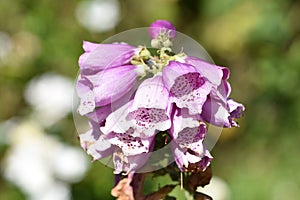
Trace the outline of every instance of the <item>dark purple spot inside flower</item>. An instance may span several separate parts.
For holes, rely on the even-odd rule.
[[[166,114],[164,109],[150,108],[138,108],[138,109],[132,112],[131,111],[131,116],[137,121],[149,123],[156,123],[168,120],[168,116]]]
[[[179,133],[177,139],[176,137],[176,142],[182,147],[189,148],[192,143],[200,142],[204,139],[205,133],[205,129],[203,132],[203,126],[197,126],[199,127],[189,128],[190,127],[185,128],[181,131]]]
[[[174,83],[170,91],[170,93],[174,96],[178,98],[188,94],[202,86],[205,82],[204,78],[199,76],[201,75],[200,74],[196,72],[192,73],[188,73],[183,75],[176,78]]]
[[[148,148],[144,146],[144,145],[141,140],[142,139],[138,137],[134,137],[130,134],[132,134],[134,130],[131,127],[129,130],[124,133],[117,133],[113,132],[112,135],[117,138],[118,142],[113,143],[118,146],[122,149],[132,149],[145,148],[147,150]]]

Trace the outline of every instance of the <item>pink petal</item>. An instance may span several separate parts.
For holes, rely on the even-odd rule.
[[[135,95],[134,100],[129,102],[123,106],[116,110],[107,117],[106,121],[105,126],[100,128],[104,134],[108,134],[112,132],[117,133],[124,133],[132,128],[131,136],[138,137],[146,138],[151,137],[158,131],[163,131],[168,129],[171,127],[170,114],[170,109],[171,105],[169,104],[168,95],[168,91],[164,87],[162,81],[162,77],[158,75],[152,78],[146,79],[139,87]]]
[[[201,148],[202,144],[206,131],[206,127],[204,123],[203,122],[199,125],[201,126],[193,127],[194,128],[187,127],[182,130],[178,133],[177,132],[178,136],[179,137],[175,138],[175,142],[182,148],[184,148],[189,149],[197,153],[200,153],[197,151]]]
[[[104,126],[100,128],[103,133],[107,135],[108,134],[112,132],[117,133],[124,133],[128,130],[129,130],[132,125],[133,127],[133,123],[128,119],[129,109],[129,108],[132,103],[132,101],[129,101],[124,105],[117,109],[109,115],[106,119],[106,121]],[[135,135],[133,132],[133,136],[137,136],[139,135]]]
[[[220,85],[219,85],[217,89],[222,96],[227,99],[229,96],[231,92],[231,87],[228,81],[224,80],[223,79]]]
[[[127,103],[132,100],[135,91],[133,89],[131,90],[119,99],[116,101],[110,104],[96,108],[93,112],[89,113],[86,115],[89,119],[102,125],[102,124],[108,116],[110,114],[121,107]]]
[[[180,148],[184,149],[188,149],[192,151],[196,154],[202,154],[202,152],[197,152],[202,149],[203,143],[202,145],[206,132],[206,127],[205,123],[195,119],[195,116],[188,115],[186,114],[182,115],[181,111],[183,110],[177,108],[174,113],[173,119],[172,122],[172,126],[170,130],[171,137],[172,137],[174,142],[178,144]]]
[[[131,117],[132,114],[130,114],[129,109],[131,106],[133,102],[132,101],[128,102],[128,103],[111,113],[107,118],[104,126],[100,128],[101,130],[104,134],[117,133],[124,133],[128,131],[129,129],[133,129],[134,130],[130,132],[132,137],[136,137],[147,138],[152,137],[156,133],[155,131],[157,127],[159,128],[163,127],[164,124],[165,126],[165,122],[153,123],[143,123],[146,125],[141,125],[143,124]]]
[[[102,71],[94,75],[85,77],[92,83],[96,106],[101,106],[109,104],[117,100],[123,96],[132,89],[136,81],[137,75],[137,66],[131,65],[127,65],[116,68],[113,68]]]
[[[84,96],[84,94],[91,91],[92,89],[92,85],[89,80],[86,79],[86,78],[79,75],[78,78],[76,85],[76,88],[77,94],[80,98]]]
[[[150,146],[153,141],[154,137],[144,138],[136,137],[132,136],[134,131],[132,127],[124,133],[116,133],[112,132],[106,136],[106,138],[110,143],[119,147],[126,156],[136,155],[149,152]]]
[[[99,124],[92,122],[89,124],[91,125],[91,129],[83,134],[79,134],[80,142],[80,143],[82,147],[88,154],[92,156],[94,160],[98,160],[113,154],[114,147],[106,140],[104,138],[102,133],[99,128]]]
[[[201,151],[203,153],[196,155],[192,154],[188,151],[179,147],[175,142],[172,142],[171,145],[172,149],[175,159],[175,161],[180,170],[183,171],[193,172],[198,171],[205,171],[205,170],[210,164],[211,159],[212,161],[212,157],[208,150],[206,149],[204,145],[199,149],[199,153]]]
[[[111,106],[110,104],[96,109],[94,110],[96,111],[87,114],[86,116],[91,120],[94,122],[99,123],[97,124],[102,124],[102,123],[106,118],[112,111],[111,110]]]
[[[209,97],[203,106],[203,111],[201,114],[204,120],[211,124],[218,126],[225,127],[230,127],[230,124],[229,119],[230,115],[228,111],[228,107],[226,106],[221,102],[217,100],[210,98]]]
[[[101,44],[89,42],[87,41],[83,41],[83,48],[85,51],[86,52],[90,52],[95,50],[95,49],[101,45]]]
[[[155,76],[147,79],[142,82],[140,86],[139,86],[134,98],[133,104],[130,109],[131,111],[135,110],[139,108],[152,108],[163,109],[163,110],[167,109],[167,108],[169,104],[169,94],[163,83],[162,77],[161,75],[157,75]]]
[[[80,115],[84,115],[93,111],[95,107],[94,96],[94,95],[91,88],[92,88],[92,86],[91,84],[86,78],[79,76],[76,85],[76,90],[78,95],[80,99],[80,104],[77,111],[78,111]]]
[[[79,65],[82,73],[87,74],[92,74],[108,68],[112,68],[121,66],[129,63],[132,58],[138,53],[140,49],[126,44],[95,44],[84,42],[83,46],[87,53],[82,54],[79,59]]]
[[[193,73],[197,73],[199,74],[196,69],[192,66],[187,64],[174,61],[170,61],[168,65],[164,67],[162,74],[163,74],[163,82],[166,88],[170,91],[173,86],[176,82],[176,79],[185,74]],[[193,86],[192,84],[188,89]]]
[[[238,110],[241,111],[245,111],[245,109],[244,105],[243,105],[240,103],[236,102],[232,99],[228,99],[228,102],[227,100],[229,107],[229,112],[231,113]],[[240,114],[238,114],[234,117],[236,118],[240,118],[241,117]]]
[[[131,156],[127,156],[125,155],[121,152],[115,152],[113,157],[114,167],[114,174],[118,174],[123,173],[121,174],[126,175],[131,172],[134,172],[143,167],[148,160],[151,154],[152,153],[144,153],[136,155]]]
[[[93,111],[94,111],[95,107],[94,94],[92,91],[90,91],[86,93],[81,97],[80,104],[77,110],[80,115],[84,115]]]
[[[198,171],[204,171],[209,164],[212,158],[209,152],[204,145],[203,142],[206,132],[206,124],[196,119],[199,117],[190,115],[183,110],[176,107],[173,115],[172,126],[170,130],[171,138],[172,136],[171,146],[175,159],[177,165],[181,171],[187,171],[191,172]]]
[[[189,64],[195,67],[202,75],[203,76],[212,83],[216,85],[220,85],[223,76],[223,72],[221,68],[213,64],[207,62],[196,57],[187,57],[185,60],[187,64]]]
[[[224,127],[238,127],[238,125],[234,120],[234,118],[240,118],[245,108],[242,104],[238,103],[231,99],[226,100],[226,101],[225,105],[224,102],[213,98],[209,97],[205,103],[203,107],[203,111],[201,114],[202,118],[206,121],[214,125]]]
[[[229,77],[230,73],[229,69],[224,67],[219,67],[220,70],[222,70],[222,79],[220,85],[216,86],[215,84],[212,88],[212,90],[210,96],[215,99],[218,100],[222,101],[225,105],[227,103],[227,99],[229,96],[231,92],[231,87],[228,81],[227,81]]]

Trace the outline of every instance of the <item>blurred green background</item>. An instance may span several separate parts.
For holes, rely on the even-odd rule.
[[[117,33],[133,28],[146,27],[156,19],[165,19],[171,21],[179,31],[188,35],[200,43],[208,52],[217,64],[229,67],[231,71],[232,98],[246,105],[246,110],[243,119],[239,121],[241,127],[223,131],[222,135],[212,152],[214,158],[212,165],[214,175],[222,179],[228,188],[227,199],[238,200],[265,200],[298,199],[300,195],[299,151],[300,139],[300,55],[300,2],[295,0],[225,0],[221,1],[165,0],[140,1],[132,0],[38,0],[0,0],[0,165],[1,169],[0,180],[0,200],[43,199],[36,196],[30,196],[32,191],[20,186],[28,183],[21,178],[26,173],[25,179],[39,180],[39,173],[14,172],[24,170],[23,164],[32,160],[30,151],[21,156],[24,162],[18,162],[18,148],[33,141],[39,136],[46,145],[47,151],[42,157],[42,161],[50,156],[53,161],[43,164],[48,171],[48,183],[60,183],[64,185],[64,198],[51,196],[47,199],[72,199],[76,200],[111,199],[110,190],[113,185],[112,170],[99,163],[89,164],[89,156],[80,157],[81,149],[76,155],[86,164],[77,169],[76,159],[66,164],[77,173],[78,179],[66,178],[58,174],[59,169],[53,171],[51,162],[57,163],[55,151],[57,146],[76,150],[79,146],[70,107],[73,99],[68,99],[55,86],[73,91],[70,86],[77,76],[78,70],[77,59],[82,52],[82,40],[100,42]],[[9,165],[16,168],[9,173],[7,169]],[[53,145],[47,146],[49,140],[54,140]],[[55,95],[62,96],[55,101]],[[29,97],[36,95],[40,98]],[[60,104],[63,99],[64,105]]]

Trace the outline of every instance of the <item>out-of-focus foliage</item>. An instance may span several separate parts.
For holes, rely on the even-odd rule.
[[[0,0],[0,151],[1,168],[0,183],[0,199],[7,200],[26,199],[21,189],[4,178],[5,161],[12,145],[9,140],[11,127],[26,119],[34,119],[33,114],[36,108],[25,99],[24,94],[30,81],[46,73],[55,74],[74,80],[78,72],[77,59],[82,52],[81,45],[82,40],[100,42],[114,34],[128,29],[147,26],[156,19],[165,19],[171,21],[179,31],[189,35],[203,45],[217,64],[229,67],[231,71],[232,96],[246,105],[246,114],[240,122],[240,128],[224,130],[219,142],[212,151],[215,158],[212,162],[213,174],[225,180],[229,187],[230,199],[237,200],[269,199],[273,200],[286,199],[297,199],[300,195],[299,151],[300,131],[300,22],[300,2],[292,0],[227,0],[223,1],[163,0],[142,1],[128,0],[119,1],[119,22],[114,28],[100,33],[88,31],[77,21],[79,0],[14,0],[10,1]],[[110,192],[114,180],[112,170],[97,162],[92,164],[84,178],[79,182],[71,184],[71,194],[75,200],[111,199]],[[44,127],[44,132],[69,145],[79,146],[71,112],[63,118]],[[157,181],[150,181],[148,187],[159,188]],[[107,13],[101,13],[97,16],[107,17]]]

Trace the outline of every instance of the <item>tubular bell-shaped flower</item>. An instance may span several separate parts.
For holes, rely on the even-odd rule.
[[[170,113],[170,109],[168,97],[168,93],[162,82],[162,77],[159,75],[144,81],[139,87],[135,95],[134,99],[112,113],[107,117],[105,126],[100,129],[106,134],[111,132],[120,133],[124,133],[130,129],[133,129],[130,132],[132,136],[146,138],[154,136],[157,131],[163,131],[169,129],[171,126]]]
[[[174,113],[172,127],[170,131],[171,136],[173,139],[171,143],[172,148],[176,163],[181,171],[188,171],[192,172],[197,171],[204,171],[209,165],[212,158],[209,152],[204,145],[203,142],[206,132],[206,125],[198,119],[200,116],[192,116],[185,112],[184,113],[184,109],[176,108]]]
[[[200,116],[206,121],[214,125],[228,128],[231,127],[236,127],[239,125],[234,120],[234,118],[240,118],[245,108],[242,104],[240,104],[229,98],[230,93],[231,89],[230,85],[227,80],[229,79],[230,70],[224,67],[220,67],[223,75],[219,86],[213,85],[212,90],[203,106],[203,111]]]
[[[199,72],[201,72],[212,85],[212,87],[207,99],[203,105],[203,110],[201,114],[202,118],[206,121],[210,123],[218,126],[227,127],[238,126],[236,122],[235,122],[233,118],[239,118],[244,110],[244,106],[235,102],[232,100],[230,100],[231,104],[231,109],[229,103],[229,97],[231,90],[230,84],[227,81],[229,77],[230,73],[229,69],[225,67],[221,67],[204,61],[198,58],[194,57],[185,58],[186,63],[193,65]],[[236,113],[236,115],[230,113]],[[234,105],[238,104],[238,106]]]
[[[237,122],[234,121],[234,118],[240,118],[245,108],[242,104],[238,103],[231,99],[227,99],[225,104],[219,100],[214,99],[210,97],[209,97],[203,106],[203,111],[201,115],[204,120],[214,125],[223,127],[227,128],[232,127],[236,127],[238,126]]]
[[[130,62],[139,52],[142,49],[124,44],[96,44],[84,41],[83,46],[86,52],[80,57],[79,62],[81,72],[77,82],[77,92],[80,99],[80,103],[78,111],[82,116],[93,111],[96,106],[103,106],[111,103],[117,100],[123,96],[129,91],[131,90],[134,85],[142,67],[137,65],[131,65]]]
[[[158,131],[165,131],[171,127],[170,112],[170,106],[168,92],[163,83],[162,76],[159,74],[150,79],[145,80],[139,87],[135,95],[132,106],[130,108],[130,117],[134,122],[139,132],[141,132],[143,137],[148,137],[154,135]]]

